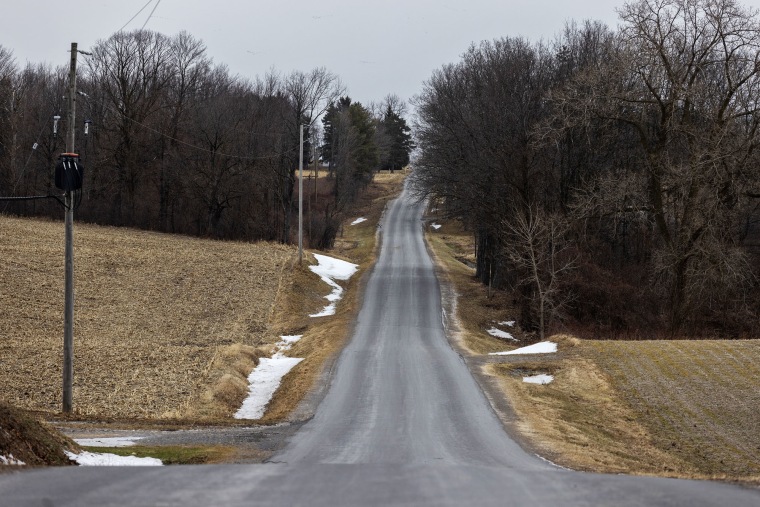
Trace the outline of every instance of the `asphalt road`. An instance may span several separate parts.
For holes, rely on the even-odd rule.
[[[384,219],[382,253],[366,286],[365,303],[360,313],[353,338],[340,357],[332,383],[314,416],[268,464],[151,468],[59,468],[0,475],[0,505],[64,506],[311,505],[423,505],[576,506],[599,505],[630,506],[760,506],[760,492],[723,483],[578,473],[561,469],[525,452],[510,439],[462,360],[448,343],[443,329],[439,287],[422,238],[421,207],[403,196],[391,204]]]

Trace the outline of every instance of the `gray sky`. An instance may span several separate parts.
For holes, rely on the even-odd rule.
[[[227,64],[232,73],[251,78],[264,74],[273,67],[282,73],[324,66],[340,76],[353,99],[366,103],[380,100],[390,92],[406,100],[419,92],[423,81],[430,77],[433,70],[458,59],[471,43],[511,35],[521,35],[533,40],[554,38],[567,20],[598,19],[612,26],[617,26],[616,9],[624,0],[393,0],[373,1],[324,0],[320,1],[161,0],[150,20],[149,15],[159,0],[153,0],[125,29],[149,28],[171,36],[184,29],[204,41],[214,62]],[[12,50],[19,64],[48,62],[57,65],[67,65],[70,42],[79,42],[79,49],[86,49],[118,30],[146,4],[148,0],[4,0],[0,25],[0,44]],[[745,4],[759,7],[760,0],[745,0]],[[69,27],[63,25],[68,17],[73,21]]]

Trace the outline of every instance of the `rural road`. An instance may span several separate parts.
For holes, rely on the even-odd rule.
[[[760,492],[723,483],[578,473],[561,469],[525,452],[509,437],[462,360],[450,346],[444,333],[439,286],[422,238],[421,207],[403,195],[391,204],[382,223],[383,239],[381,255],[367,283],[364,303],[353,337],[339,359],[330,388],[313,417],[267,465],[190,466],[157,468],[53,468],[0,475],[0,506],[96,506],[391,505],[587,506],[592,505],[637,506],[760,506]]]

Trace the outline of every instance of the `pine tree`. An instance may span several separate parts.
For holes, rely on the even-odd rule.
[[[381,169],[393,171],[403,169],[410,161],[410,155],[415,146],[412,140],[411,131],[406,122],[400,115],[393,111],[392,107],[389,104],[379,125],[382,130],[385,138],[386,150],[384,150],[383,157],[381,163]]]

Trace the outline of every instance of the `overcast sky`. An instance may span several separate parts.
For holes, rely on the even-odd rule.
[[[79,42],[79,49],[86,49],[126,25],[125,30],[148,28],[171,36],[184,29],[204,41],[214,62],[227,64],[232,73],[251,78],[264,74],[273,67],[282,72],[325,66],[342,78],[351,97],[366,104],[393,92],[406,100],[417,94],[433,70],[458,59],[471,43],[500,37],[521,35],[532,40],[553,38],[568,20],[598,19],[612,26],[617,26],[616,9],[624,0],[324,0],[320,1],[290,0],[153,0],[131,23],[126,23],[147,4],[147,0],[4,0],[0,17],[0,44],[12,50],[19,64],[48,62],[57,65],[69,65],[67,52],[71,42]],[[760,0],[745,0],[746,5],[760,6]]]

